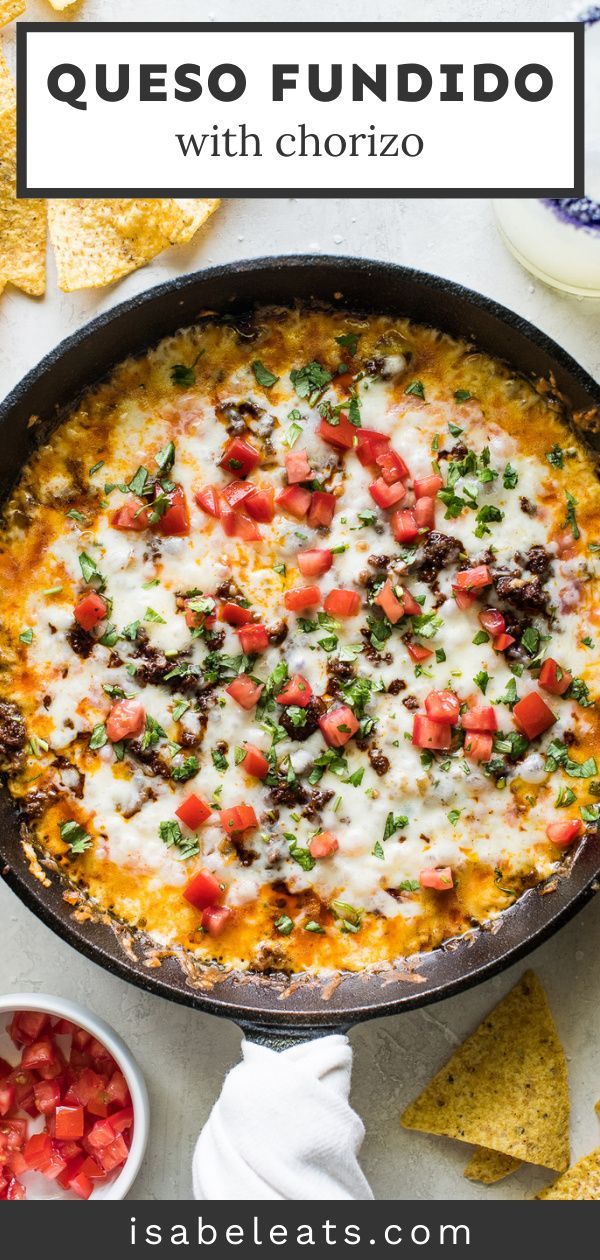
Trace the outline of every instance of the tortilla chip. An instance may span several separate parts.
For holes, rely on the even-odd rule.
[[[78,0],[50,0],[50,3],[55,11],[61,11],[69,7],[78,2]]]
[[[16,89],[13,76],[5,59],[0,49],[0,113],[7,109],[14,109],[16,102]]]
[[[517,1159],[563,1171],[569,1166],[569,1097],[566,1059],[542,987],[533,973],[529,972],[486,1018],[402,1116],[404,1127],[454,1138],[496,1151]]]
[[[580,1160],[557,1180],[536,1196],[537,1200],[600,1200],[600,1146]]]
[[[4,26],[22,14],[26,8],[26,0],[0,0],[0,26]]]
[[[14,109],[6,109],[0,115],[0,291],[9,282],[32,296],[39,296],[45,292],[46,234],[46,210],[44,200],[16,199],[16,115]]]
[[[176,233],[173,243],[182,244],[188,243],[202,225],[214,212],[220,204],[220,199],[176,199],[176,204],[181,213],[181,224]]]
[[[211,211],[191,211],[185,202],[183,210],[174,199],[53,200],[49,201],[49,218],[50,234],[56,255],[60,288],[65,292],[111,284],[151,260],[169,246],[189,240],[199,225]]]
[[[485,1148],[478,1148],[473,1153],[464,1171],[464,1178],[486,1185],[491,1185],[505,1178],[521,1166],[522,1161],[503,1153]]]

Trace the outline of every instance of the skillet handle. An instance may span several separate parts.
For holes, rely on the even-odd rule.
[[[244,1034],[246,1041],[280,1052],[336,1033],[345,1034],[349,1031],[349,1026],[337,1025],[328,1027],[298,1028],[293,1025],[273,1028],[263,1027],[242,1022],[240,1026]]]
[[[372,1199],[372,1193],[357,1160],[364,1133],[363,1125],[349,1103],[352,1051],[340,1028],[277,1026],[270,1028],[244,1022],[243,1060],[226,1076],[221,1093],[198,1140],[193,1157],[194,1198],[201,1200],[303,1200]]]

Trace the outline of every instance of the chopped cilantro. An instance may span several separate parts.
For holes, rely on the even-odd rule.
[[[308,398],[313,395],[321,393],[330,383],[332,379],[331,373],[316,361],[312,361],[300,369],[291,369],[290,379],[299,398]]]
[[[26,628],[19,634],[19,638],[22,643],[29,645],[33,642],[34,637],[34,633],[32,628]]]
[[[507,462],[503,475],[503,484],[505,489],[511,489],[515,488],[519,480],[517,471]]]
[[[107,742],[106,728],[104,723],[99,723],[94,726],[91,734],[89,746],[92,751],[103,747]]]
[[[83,853],[90,848],[92,841],[89,835],[81,825],[74,820],[70,820],[60,824],[60,832],[61,840],[68,845],[73,855],[78,855]]]
[[[351,333],[345,333],[335,337],[335,342],[341,347],[349,351],[350,356],[356,355],[360,334],[349,332]]]
[[[215,747],[211,751],[211,758],[216,769],[221,772],[225,772],[228,768],[228,761],[224,754],[220,749]]]
[[[475,531],[475,536],[480,538],[492,532],[487,526],[491,523],[500,523],[504,518],[504,511],[493,505],[489,504],[483,506],[477,511],[476,518],[477,525]]]
[[[165,619],[150,607],[147,607],[143,618],[144,622],[162,624],[166,624]]]
[[[462,388],[458,388],[454,393],[454,398],[457,402],[462,403],[469,400],[472,396],[469,390]]]
[[[562,527],[570,527],[574,540],[580,539],[581,535],[576,516],[576,509],[578,502],[572,493],[567,490],[566,493],[567,507],[565,520]]]
[[[473,681],[485,696],[487,687],[490,677],[486,671],[483,669],[475,675]]]
[[[561,469],[564,467],[564,453],[561,447],[556,442],[552,447],[550,451],[546,452],[546,458],[551,465],[556,468]]]
[[[255,378],[258,384],[264,388],[271,388],[280,378],[272,373],[259,359],[252,361],[251,367]]]
[[[405,390],[405,395],[410,395],[418,397],[421,399],[425,399],[425,392],[423,382],[420,380],[414,380]]]
[[[293,930],[294,925],[292,919],[286,915],[282,915],[274,922],[274,927],[280,934],[285,936],[290,935]]]

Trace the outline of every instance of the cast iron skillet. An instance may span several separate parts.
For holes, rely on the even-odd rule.
[[[41,426],[27,427],[32,414],[51,424],[80,391],[107,373],[111,366],[131,353],[141,352],[207,310],[238,314],[256,303],[282,303],[311,298],[358,310],[397,313],[475,341],[480,347],[504,359],[525,375],[552,379],[577,412],[600,406],[600,388],[560,347],[521,318],[492,301],[447,280],[391,264],[350,258],[293,256],[231,264],[171,281],[111,309],[65,341],[23,380],[0,407],[0,432],[3,452],[0,498],[5,498],[34,445]],[[226,978],[207,991],[191,984],[177,961],[168,958],[155,970],[145,966],[141,941],[129,957],[107,924],[75,921],[56,878],[46,889],[30,871],[20,849],[15,813],[6,793],[0,795],[0,853],[5,881],[37,916],[79,951],[108,970],[152,993],[233,1019],[259,1038],[306,1038],[373,1017],[414,1008],[464,990],[516,961],[559,928],[590,897],[600,870],[598,843],[583,842],[569,872],[549,895],[528,891],[502,918],[495,931],[476,931],[472,939],[455,942],[416,959],[415,970],[422,979],[417,983],[411,972],[347,975],[330,993],[309,982],[287,991],[282,977]]]

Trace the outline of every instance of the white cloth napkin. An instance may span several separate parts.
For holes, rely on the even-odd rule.
[[[224,1082],[222,1093],[199,1137],[193,1157],[193,1187],[196,1200],[369,1200],[374,1197],[356,1158],[364,1136],[364,1126],[348,1102],[353,1053],[345,1035],[329,1035],[279,1052],[244,1040],[243,1061],[230,1071]]]

